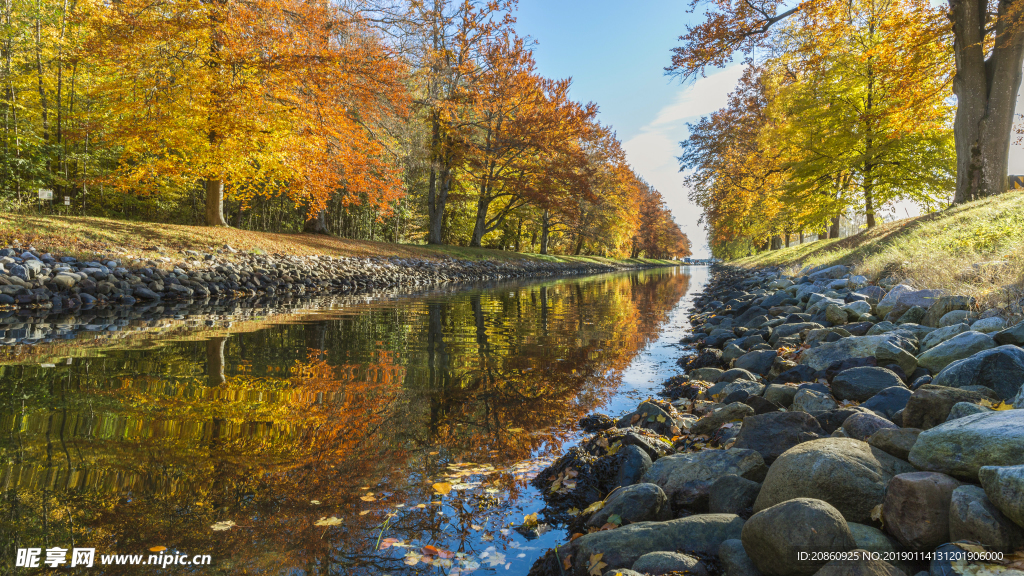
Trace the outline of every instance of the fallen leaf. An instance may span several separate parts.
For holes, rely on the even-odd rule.
[[[605,502],[602,500],[590,504],[587,508],[583,510],[583,514],[591,514],[603,508]]]
[[[539,525],[538,518],[538,513],[532,513],[534,514],[525,515],[523,522],[523,527],[529,529],[535,528]]]
[[[358,513],[360,514],[358,515],[363,516],[368,514],[372,511],[368,510],[365,510]]]
[[[215,523],[210,527],[215,531],[225,531],[230,529],[236,526],[236,522],[229,520]]]
[[[167,548],[163,546],[154,546],[156,547],[151,547],[149,550],[153,552],[158,552],[166,550]]]
[[[575,533],[571,536],[570,541],[571,542],[576,539],[583,536],[583,534],[581,533]]]
[[[565,570],[570,570],[572,567],[572,555],[569,555],[564,558],[562,563]]]
[[[452,489],[452,484],[445,482],[440,482],[432,485],[433,490],[437,493],[442,495],[446,495],[450,493]]]
[[[368,493],[365,495],[360,497],[360,500],[368,502],[372,502],[376,501],[376,499],[373,494],[374,493]]]
[[[599,528],[599,532],[600,531],[612,530],[620,526],[616,524],[608,522],[603,525]]]
[[[424,555],[437,556],[441,550],[431,545],[426,545],[421,548]]]
[[[342,518],[334,517],[333,516],[329,518],[322,517],[313,524],[319,526],[333,526],[342,524]]]
[[[607,566],[607,563],[600,561],[604,554],[600,553],[590,555],[588,566],[588,574],[592,576],[602,576],[602,569]]]

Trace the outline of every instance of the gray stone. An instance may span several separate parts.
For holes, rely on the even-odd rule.
[[[912,306],[900,315],[896,322],[898,324],[916,324],[922,321],[928,311],[920,306]]]
[[[870,315],[872,311],[872,307],[870,303],[863,300],[862,300],[849,303],[842,307],[849,317],[854,319],[858,319],[865,315]]]
[[[982,488],[974,485],[962,485],[953,491],[949,516],[950,541],[969,541],[978,542],[992,550],[1007,553],[1017,550],[1024,545],[1024,531],[1010,520],[991,502]]]
[[[834,377],[832,383],[832,393],[838,400],[851,400],[859,402],[865,401],[885,389],[894,386],[903,386],[903,382],[897,374],[886,368],[863,366],[848,369],[841,372]]]
[[[740,514],[746,511],[748,516],[760,489],[760,483],[736,475],[730,474],[719,478],[713,482],[709,489],[709,503],[708,508],[710,513],[721,513]]]
[[[717,382],[718,380],[724,372],[721,368],[704,367],[691,370],[688,374],[692,382],[693,381]]]
[[[754,409],[748,405],[737,402],[715,410],[701,418],[690,428],[690,433],[695,435],[708,434],[715,431],[724,424],[731,422],[740,422],[744,417],[754,415]]]
[[[894,475],[915,471],[913,466],[861,441],[847,438],[824,438],[799,444],[779,457],[770,467],[754,507],[755,512],[794,498],[818,498],[835,506],[850,522],[871,522],[871,510],[882,502],[885,487]]]
[[[886,553],[893,553],[901,550],[901,545],[888,535],[876,528],[871,526],[852,522],[848,522],[848,526],[854,538],[857,548],[866,550],[871,552]]]
[[[945,423],[925,431],[920,434],[909,455],[909,459],[918,469],[941,472],[961,478],[976,479],[982,466],[1015,466],[1024,464],[1024,410],[1008,410],[972,415]]]
[[[727,363],[740,357],[748,352],[733,342],[729,342],[723,349],[722,359]]]
[[[606,498],[604,506],[592,515],[587,522],[588,526],[600,527],[607,523],[610,516],[616,515],[620,517],[622,525],[651,520],[667,520],[671,518],[671,512],[666,494],[659,486],[647,483],[642,483],[616,489]]]
[[[979,479],[989,499],[1002,513],[1019,526],[1024,527],[1024,465],[987,465],[980,468],[979,473]],[[1024,454],[1020,454],[1018,459],[1024,458]]]
[[[772,402],[788,408],[793,402],[795,396],[798,390],[797,386],[786,384],[772,384],[767,387],[764,392],[764,398]]]
[[[784,324],[773,329],[772,335],[769,339],[769,343],[773,345],[777,344],[780,339],[798,334],[805,330],[820,329],[824,327],[820,324],[815,322],[801,322],[803,323]]]
[[[651,458],[646,451],[635,445],[627,445],[619,450],[619,454],[620,464],[617,472],[615,481],[617,486],[629,486],[637,483],[653,464]]]
[[[796,560],[798,552],[811,550],[825,552],[845,552],[855,548],[856,543],[842,514],[827,502],[811,498],[795,498],[756,512],[743,526],[741,539],[744,548],[758,569],[767,576],[810,576],[819,570],[826,562],[809,561],[801,562]]]
[[[865,414],[861,413],[852,415],[845,420],[842,427],[846,437],[853,438],[859,440],[865,440],[879,430],[884,428],[899,429],[897,425],[886,419],[874,414]]]
[[[798,444],[823,437],[828,435],[813,416],[803,411],[793,411],[789,412],[772,412],[745,418],[734,447],[756,450],[767,464],[771,464],[782,454]]]
[[[812,413],[827,411],[838,408],[838,404],[832,396],[809,388],[805,388],[798,391],[791,406],[791,410]]]
[[[716,395],[720,395],[723,399],[736,392],[742,390],[751,396],[760,395],[766,386],[755,381],[743,380],[738,380],[727,382],[723,380],[715,385],[723,384],[720,390]]]
[[[993,335],[994,340],[1000,345],[1004,345],[1008,344],[1013,345],[1020,346],[1024,345],[1024,321],[1014,326],[1001,331]]]
[[[877,316],[882,317],[887,315],[896,305],[900,298],[903,294],[913,292],[913,288],[907,285],[899,284],[891,289],[878,303],[875,308]]]
[[[922,431],[916,428],[881,428],[866,439],[868,443],[901,460],[907,460],[911,449]]]
[[[934,330],[924,337],[921,341],[921,351],[922,353],[938,345],[963,332],[969,331],[969,325],[966,323],[959,323]]]
[[[920,387],[912,393],[904,410],[902,423],[904,427],[918,428],[925,430],[935,427],[945,422],[953,406],[960,402],[967,402],[978,403],[987,398],[984,394],[970,390],[925,384]],[[996,394],[983,387],[993,398]]]
[[[760,481],[766,473],[766,466],[761,456],[753,450],[736,448],[726,450],[707,450],[699,452],[670,455],[658,459],[642,479],[643,482],[656,484],[664,490],[674,511],[678,512],[684,509],[702,511],[707,509],[709,488],[718,479],[731,473],[750,480]]]
[[[590,533],[576,539],[567,546],[560,547],[558,552],[560,561],[572,554],[573,575],[587,576],[587,560],[593,554],[601,553],[603,562],[608,563],[605,571],[630,567],[642,556],[650,552],[661,551],[714,554],[725,540],[740,538],[744,522],[739,516],[728,514],[703,514],[662,522],[641,522],[611,530]]]
[[[971,319],[971,313],[966,310],[954,310],[942,316],[938,323],[938,327],[946,327],[962,323],[968,323]]]
[[[842,338],[838,341],[825,343],[817,347],[806,350],[801,354],[799,363],[809,366],[815,370],[825,370],[833,363],[854,358],[862,358],[872,356],[877,348],[886,342],[891,342],[898,346],[905,345],[905,341],[901,336],[893,334],[883,334],[879,335]]]
[[[934,472],[913,472],[896,475],[888,484],[882,506],[882,515],[886,529],[891,534],[901,543],[912,550],[929,551],[949,540],[949,510],[953,491],[960,485],[959,481],[945,474]]]
[[[849,319],[846,311],[839,305],[834,303],[829,303],[825,309],[825,317],[827,321],[834,325],[845,325]]]
[[[946,419],[947,422],[973,414],[987,412],[991,412],[992,409],[977,404],[966,402],[960,402],[953,405]]]
[[[916,370],[918,364],[917,359],[913,354],[891,342],[886,342],[879,346],[875,351],[874,355],[879,365],[897,364],[905,374],[910,375]]]
[[[764,375],[768,373],[778,355],[775,350],[762,350],[749,352],[740,357],[735,360],[733,367],[743,369],[758,375]]]
[[[742,544],[742,540],[727,540],[722,543],[718,550],[718,556],[725,570],[725,576],[762,576],[762,574],[747,554]]]
[[[950,363],[935,376],[932,383],[936,385],[958,388],[970,386],[984,386],[995,391],[1001,400],[1009,400],[1016,396],[1024,384],[1024,351],[1013,345],[1003,345],[976,353],[968,357]]]
[[[851,270],[848,266],[842,265],[836,265],[808,274],[808,278],[813,282],[828,280],[832,280],[844,278]]]
[[[870,336],[878,335],[887,333],[892,331],[897,328],[895,324],[891,322],[887,321],[880,321],[870,328],[866,334]]]
[[[894,317],[898,318],[913,307],[919,307],[926,310],[932,307],[939,298],[947,294],[942,290],[924,289],[926,290],[917,290],[905,291],[899,295],[898,300],[888,312],[882,312],[882,303],[880,302],[878,308],[880,314],[885,314],[887,318]],[[924,314],[921,314],[920,320],[924,318]]]
[[[640,557],[632,566],[633,571],[654,576],[678,572],[684,572],[698,576],[705,576],[708,572],[706,566],[698,559],[687,555],[674,552],[660,551],[648,553]]]
[[[975,305],[975,301],[972,297],[956,295],[958,296],[942,296],[929,308],[927,313],[921,323],[933,327],[938,327],[940,319],[948,313],[955,310],[969,310]]]
[[[758,381],[758,376],[745,369],[739,368],[733,368],[722,373],[718,380],[724,382],[733,382],[739,380],[754,382]]]
[[[67,290],[73,288],[77,282],[76,278],[70,275],[66,274],[59,274],[52,278],[52,282],[58,286],[59,288]]]
[[[986,333],[994,333],[999,332],[1004,329],[1006,325],[1006,321],[999,317],[990,317],[988,318],[978,320],[971,324],[971,330]]]
[[[903,410],[906,406],[913,392],[901,384],[898,386],[893,386],[882,390],[861,404],[860,407],[868,409],[875,413],[892,421],[896,414]]]
[[[979,332],[969,331],[961,333],[921,354],[918,358],[918,364],[926,368],[933,373],[937,373],[953,362],[973,355],[979,352],[997,347],[996,341],[990,336]]]

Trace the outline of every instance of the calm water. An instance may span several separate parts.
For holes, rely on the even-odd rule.
[[[288,319],[256,318],[189,337],[188,332],[151,336],[142,347],[114,341],[106,348],[78,341],[10,356],[0,370],[0,573],[29,573],[14,567],[17,548],[95,547],[97,566],[82,573],[149,573],[151,567],[98,566],[106,554],[210,554],[212,566],[166,568],[178,572],[238,574],[526,574],[535,558],[567,536],[557,525],[539,535],[515,528],[544,505],[527,480],[580,436],[575,421],[594,410],[619,415],[655,391],[664,379],[677,373],[678,341],[686,327],[687,293],[703,286],[706,270],[682,268],[459,291],[448,294],[353,303],[342,309],[309,311]]]

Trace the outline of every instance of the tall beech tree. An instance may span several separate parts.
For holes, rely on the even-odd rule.
[[[1024,0],[949,0],[949,16],[952,34],[935,31],[941,38],[951,38],[955,57],[953,88],[957,101],[954,135],[957,158],[957,183],[954,201],[960,203],[1005,191],[1009,148],[1016,100],[1024,65]],[[702,75],[708,68],[726,65],[738,51],[751,57],[755,49],[770,48],[773,28],[797,13],[826,16],[832,5],[829,0],[811,0],[794,5],[783,0],[691,0],[692,7],[706,7],[705,21],[688,27],[680,39],[681,45],[674,49],[672,61],[666,72],[688,79]]]

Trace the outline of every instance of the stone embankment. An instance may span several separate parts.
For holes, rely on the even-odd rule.
[[[886,278],[870,281],[842,265],[785,276],[776,270],[746,271],[718,267],[690,317],[694,332],[684,339],[694,352],[679,361],[687,373],[666,381],[662,399],[650,399],[618,420],[593,414],[580,424],[593,435],[540,474],[533,483],[545,494],[548,520],[566,522],[574,537],[536,562],[530,574],[685,574],[743,576],[1024,574],[1024,534],[1024,326],[1018,305],[977,314],[972,298],[930,290],[918,290]]]
[[[215,254],[186,251],[178,261],[165,256],[150,260],[123,261],[114,259],[81,261],[73,257],[57,257],[32,249],[0,248],[0,306],[60,311],[92,306],[125,306],[163,301],[172,302],[282,295],[304,296],[347,293],[371,290],[527,278],[579,275],[648,267],[642,264],[608,265],[604,264],[551,262],[522,259],[502,261],[472,261],[450,258],[436,260],[388,257],[362,258],[240,254],[226,246]]]

